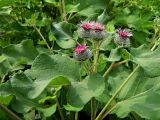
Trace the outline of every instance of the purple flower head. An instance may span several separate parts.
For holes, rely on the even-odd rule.
[[[96,32],[99,32],[104,30],[105,28],[103,24],[96,22],[94,22],[93,27],[92,29]]]
[[[86,52],[87,47],[88,46],[79,44],[75,49],[75,53],[78,55],[84,52],[85,50]]]
[[[115,31],[118,33],[119,37],[121,37],[123,39],[129,38],[134,35],[131,34],[133,33],[130,33],[128,29],[123,29],[119,28],[119,29]]]
[[[73,55],[74,58],[79,61],[83,61],[88,59],[92,57],[92,52],[88,49],[86,45],[84,45],[78,44],[78,45],[75,49],[75,51]]]
[[[100,40],[104,39],[104,38],[106,34],[104,25],[100,23],[93,21],[89,21],[91,22],[81,22],[80,27],[78,30],[78,33],[81,38],[89,38],[95,40]]]
[[[116,30],[116,32],[114,40],[115,44],[119,46],[120,47],[129,47],[130,45],[130,37],[133,36],[131,32],[130,33],[129,29],[122,29],[120,28]]]
[[[87,31],[91,30],[92,26],[92,23],[90,22],[83,22],[80,24],[81,28],[82,28],[86,31]]]

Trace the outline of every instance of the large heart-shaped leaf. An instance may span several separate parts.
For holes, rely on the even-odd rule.
[[[132,49],[131,52],[133,56],[133,61],[139,64],[140,68],[135,72],[129,80],[129,81],[123,88],[119,93],[117,97],[119,99],[117,100],[122,100],[122,101],[117,102],[112,113],[116,113],[120,118],[126,117],[129,113],[134,111],[135,112],[143,118],[145,118],[153,120],[159,120],[160,118],[159,114],[160,106],[159,102],[158,102],[160,97],[159,94],[159,84],[160,80],[159,69],[155,66],[159,65],[159,61],[157,61],[157,60],[159,56],[159,52],[160,48],[158,47],[155,51],[151,51],[147,48],[144,46],[140,46],[142,47]],[[119,70],[121,71],[117,72],[120,75],[116,75],[116,71],[110,75],[108,82],[112,89],[111,89],[110,93],[114,95],[115,90],[119,88],[122,83],[124,82],[125,78],[122,78],[126,76],[127,79],[127,74],[129,75],[129,70]],[[123,76],[123,72],[125,71],[128,73]]]
[[[59,22],[61,23],[53,24],[54,29],[53,27],[53,33],[57,40],[56,41],[59,46],[66,49],[69,48],[70,48],[74,47],[76,43],[75,42],[73,39],[73,31],[76,30],[76,26],[73,25],[73,24],[65,22]]]
[[[73,60],[68,57],[65,56],[55,55],[50,56],[46,54],[42,54],[38,56],[33,63],[31,70],[27,71],[25,73],[33,79],[34,79],[34,83],[33,85],[35,86],[34,89],[28,92],[30,98],[34,98],[38,97],[41,93],[47,86],[52,80],[60,76],[66,77],[66,78],[72,82],[74,81],[78,81],[79,77],[80,79],[79,70],[80,70],[79,63]]]
[[[66,109],[72,111],[81,111],[79,110],[83,109],[84,105],[93,97],[97,97],[102,94],[105,88],[105,84],[104,79],[101,75],[96,74],[96,75],[86,77],[83,81],[79,82],[72,83],[70,88],[69,89],[67,96],[68,104],[66,105],[65,106]]]
[[[142,46],[137,49],[133,49],[132,48],[131,53],[133,56],[133,61],[140,65],[143,68],[147,75],[149,75],[151,77],[159,76],[160,74],[160,69],[156,66],[160,66],[160,47],[158,47],[155,51],[151,51],[144,46]]]
[[[14,45],[10,45],[4,48],[3,47],[3,51],[2,54],[7,57],[10,62],[12,65],[27,64],[31,65],[32,63],[32,62],[38,54],[38,52],[34,46],[32,40],[25,40],[23,41],[19,44]]]
[[[152,89],[145,92],[141,93],[126,100],[122,101],[118,103],[117,104],[115,107],[114,111],[111,113],[117,113],[115,114],[119,115],[117,116],[122,118],[128,115],[128,113],[135,111],[133,112],[135,112],[143,118],[149,119],[152,120],[159,120],[160,118],[159,113],[160,115],[159,109],[160,111],[160,105],[159,101],[160,99],[159,88],[160,86],[158,86],[158,90],[156,87]]]

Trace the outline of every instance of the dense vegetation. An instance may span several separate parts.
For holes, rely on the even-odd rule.
[[[160,120],[160,114],[160,61],[160,2],[156,0],[66,0],[0,0],[0,120],[18,120],[22,119],[27,120],[99,120],[105,119],[114,120]]]

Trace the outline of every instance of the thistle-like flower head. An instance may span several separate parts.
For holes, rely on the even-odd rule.
[[[130,33],[128,29],[121,29],[121,28],[116,31],[118,33],[119,37],[121,37],[123,39],[129,38],[134,35],[131,34],[133,33]]]
[[[83,38],[87,38],[95,40],[103,40],[104,39],[106,34],[104,25],[100,23],[93,21],[89,21],[91,22],[81,22],[80,26],[78,30],[79,37]]]
[[[105,28],[103,24],[96,22],[93,23],[95,24],[91,23],[93,24],[93,28],[92,28],[95,32],[99,32],[104,30]]]
[[[76,60],[81,61],[87,60],[88,59],[92,57],[92,52],[88,49],[86,45],[84,45],[78,44],[78,45],[75,49],[73,56]]]
[[[82,22],[80,25],[84,30],[89,31],[92,27],[92,23],[88,22]]]
[[[131,45],[130,41],[130,37],[133,36],[131,32],[130,33],[129,29],[122,29],[120,28],[116,30],[116,32],[114,40],[115,44],[116,44],[120,47],[130,47],[130,43]]]
[[[88,46],[79,44],[75,49],[76,54],[78,55],[86,51],[87,47]]]

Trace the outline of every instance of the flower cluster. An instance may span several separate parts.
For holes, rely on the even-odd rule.
[[[131,32],[127,29],[117,29],[116,32],[115,36],[114,41],[118,46],[123,47],[129,47],[130,45],[130,37],[133,36]]]
[[[90,22],[83,22],[80,24],[80,28],[78,30],[79,37],[83,38],[87,38],[95,40],[103,40],[106,34],[104,25],[100,23],[92,21]]]
[[[86,47],[88,46],[79,44],[78,45],[75,49],[74,55],[73,55],[75,59],[79,61],[83,61],[92,57],[92,55],[91,51]]]
[[[92,21],[88,22],[83,22],[81,23],[79,28],[78,31],[79,37],[86,39],[95,40],[102,40],[106,37],[106,33],[104,25],[100,23]],[[115,34],[114,41],[117,46],[122,47],[129,47],[130,45],[130,38],[132,35],[132,33],[128,30],[130,29],[123,29],[119,28],[121,29],[117,29]],[[75,59],[79,61],[83,61],[88,59],[92,57],[92,53],[88,48],[86,45],[82,44],[78,44],[77,47],[76,47],[73,55]]]

